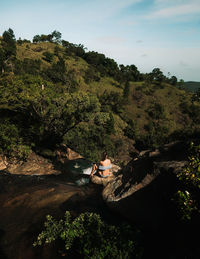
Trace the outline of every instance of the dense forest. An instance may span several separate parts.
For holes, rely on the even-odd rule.
[[[95,161],[103,150],[107,150],[114,158],[123,160],[123,153],[131,156],[135,149],[154,148],[170,141],[199,135],[200,129],[200,91],[194,93],[186,92],[183,88],[183,79],[178,82],[176,76],[166,77],[159,68],[154,68],[151,73],[142,74],[135,65],[119,65],[113,60],[98,52],[89,51],[81,44],[74,44],[62,39],[61,33],[56,30],[47,35],[35,35],[32,41],[20,38],[16,40],[13,30],[8,28],[0,38],[0,151],[9,156],[13,156],[24,159],[31,150],[42,152],[47,155],[52,155],[57,146],[63,143],[77,151],[87,158]]]

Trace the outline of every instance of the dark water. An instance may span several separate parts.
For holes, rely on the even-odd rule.
[[[91,172],[93,163],[85,159],[75,159],[77,160],[72,160],[67,163],[66,166],[66,170],[70,172],[71,178],[71,179],[76,185],[81,186],[89,184],[90,181],[89,176]]]

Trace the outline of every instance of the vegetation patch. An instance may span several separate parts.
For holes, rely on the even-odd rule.
[[[44,224],[45,228],[39,235],[36,242],[34,242],[34,246],[46,244],[60,240],[61,252],[63,256],[70,256],[71,255],[79,257],[96,259],[103,258],[142,258],[143,250],[140,244],[140,240],[141,236],[139,231],[133,231],[129,225],[122,224],[120,227],[110,225],[104,222],[98,214],[94,213],[82,213],[76,219],[72,219],[70,212],[66,211],[64,218],[58,221],[53,218],[52,216],[48,215]]]

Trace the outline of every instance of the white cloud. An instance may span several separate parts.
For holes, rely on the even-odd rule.
[[[141,57],[145,58],[149,56],[147,54],[143,54],[142,53]]]
[[[156,0],[156,3],[162,3],[166,6],[149,14],[144,17],[144,18],[151,19],[158,19],[175,17],[180,16],[196,14],[200,14],[200,2],[195,0],[196,1],[179,1],[177,2],[169,0]],[[171,6],[168,5],[172,4],[171,5]]]
[[[200,1],[198,0],[154,0],[155,5],[160,6],[158,5],[168,6],[173,5],[171,6],[186,4],[198,3]]]
[[[80,4],[78,8],[82,10],[82,15],[89,18],[90,17],[95,20],[96,19],[103,21],[103,19],[110,17],[116,14],[122,10],[122,9],[142,1],[144,0],[87,0]]]
[[[189,0],[175,0],[177,1],[171,0],[154,0],[155,4],[173,4],[177,3],[175,4],[180,3],[191,2],[191,0],[187,1]]]
[[[120,44],[125,42],[126,40],[125,38],[116,36],[104,36],[102,37],[97,37],[95,40],[99,42],[101,42],[101,44]]]
[[[182,61],[182,59],[179,63],[180,66],[184,67],[188,67],[189,65],[189,64]]]

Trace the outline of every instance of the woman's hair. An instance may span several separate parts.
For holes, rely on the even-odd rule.
[[[107,159],[108,155],[106,151],[105,150],[102,154],[102,159],[103,161]]]

